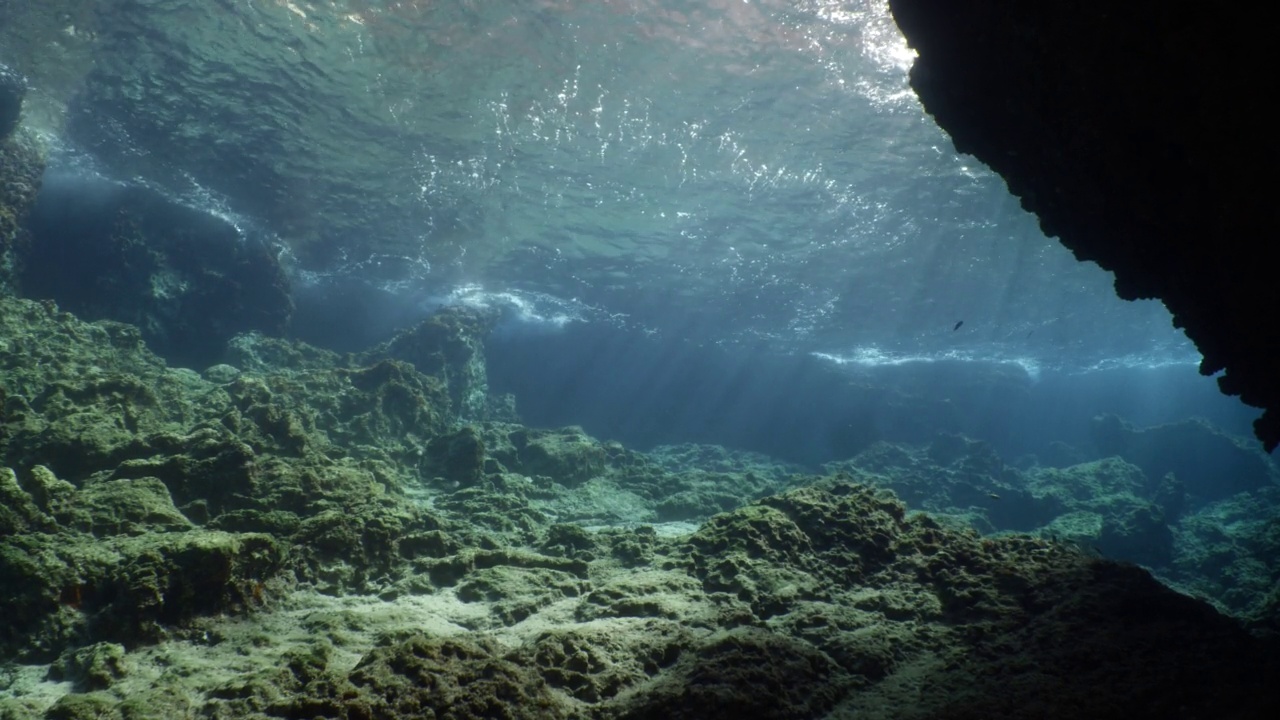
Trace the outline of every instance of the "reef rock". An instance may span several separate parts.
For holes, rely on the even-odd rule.
[[[46,178],[31,214],[31,232],[40,242],[27,245],[19,257],[23,295],[53,301],[86,320],[107,319],[130,323],[139,328],[151,349],[173,363],[199,368],[214,364],[233,335],[253,331],[282,334],[293,310],[288,285],[272,246],[218,212],[200,209],[140,185],[118,185],[64,171]]]
[[[1280,488],[1280,474],[1271,459],[1263,452],[1217,430],[1201,419],[1193,419],[1147,428],[1138,428],[1113,415],[1095,417],[1091,430],[1100,454],[1118,456],[1140,467],[1151,478],[1161,478],[1172,473],[1184,489],[1190,502],[1197,506],[1242,492],[1268,488]]]
[[[545,430],[498,422],[459,423],[449,383],[464,355],[429,375],[403,358],[338,355],[253,333],[232,339],[222,367],[197,372],[169,367],[147,349],[138,330],[113,322],[86,323],[52,305],[0,297],[0,580],[6,612],[0,619],[0,655],[20,661],[0,671],[0,717],[628,718],[935,718],[1270,717],[1279,714],[1280,647],[1203,602],[1175,593],[1138,567],[1099,558],[1075,543],[1018,535],[991,537],[945,525],[868,483],[901,479],[903,490],[929,502],[1013,502],[1101,528],[1100,540],[1125,548],[1168,524],[1150,522],[1165,484],[1119,458],[1044,472],[1009,469],[989,447],[957,436],[940,437],[928,448],[875,445],[845,473],[818,478],[704,447],[667,448],[652,456],[596,440],[576,428]],[[1259,580],[1229,585],[1242,563],[1205,580],[1197,589],[1250,594],[1255,630],[1266,631],[1274,604]],[[1190,577],[1247,537],[1267,552],[1265,527],[1173,558]]]
[[[21,258],[29,248],[30,238],[25,223],[40,189],[45,166],[44,150],[29,133],[19,132],[0,136],[0,294],[13,294],[17,289],[17,280],[21,267]],[[0,66],[0,79],[5,71]]]
[[[23,101],[27,88],[26,80],[19,73],[0,62],[0,142],[6,141],[16,128],[20,119]]]

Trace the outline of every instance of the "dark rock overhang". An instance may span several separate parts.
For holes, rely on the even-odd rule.
[[[1036,213],[1046,234],[1058,237],[1081,261],[1091,260],[1114,273],[1116,293],[1123,299],[1160,298],[1203,355],[1202,374],[1225,372],[1218,381],[1221,390],[1265,411],[1254,430],[1269,451],[1280,445],[1280,375],[1274,370],[1280,330],[1272,315],[1280,306],[1280,285],[1265,250],[1280,213],[1272,175],[1280,150],[1271,115],[1261,109],[1275,85],[1263,34],[1271,32],[1269,23],[1252,22],[1233,9],[1209,12],[1145,0],[1131,3],[993,0],[889,0],[895,19],[918,55],[910,80],[927,110],[952,137],[958,151],[973,154],[1003,176],[1028,211]]]

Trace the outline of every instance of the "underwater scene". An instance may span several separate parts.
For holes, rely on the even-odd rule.
[[[699,719],[1280,718],[1280,472],[1251,427],[1261,411],[1224,394],[1160,300],[1119,300],[1111,274],[1047,237],[999,176],[957,149],[921,105],[908,78],[915,57],[884,0],[0,0],[0,720],[288,719]]]

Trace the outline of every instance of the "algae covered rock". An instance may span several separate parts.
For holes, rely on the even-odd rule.
[[[49,508],[47,502],[42,506],[32,494],[20,484],[16,475],[11,468],[0,467],[0,537],[5,537],[29,530],[38,529],[48,530],[54,528],[54,521],[48,514]],[[75,487],[68,484],[69,491],[73,492]]]
[[[866,486],[837,482],[828,489],[811,486],[767,498],[738,510],[715,517],[689,539],[695,560],[700,557],[728,558],[735,555],[816,573],[820,576],[848,580],[861,574],[873,572],[893,557],[909,527],[904,506],[890,495]]]
[[[13,133],[4,129],[6,111],[17,112],[16,106],[5,107],[5,86],[13,84],[15,75],[0,65],[0,296],[16,292],[25,252],[30,248],[30,234],[25,223],[40,191],[45,165],[45,150],[31,133],[25,131]]]
[[[355,707],[367,707],[372,717],[446,717],[458,720],[486,720],[497,717],[513,720],[552,720],[569,716],[565,705],[551,693],[546,681],[534,666],[519,661],[511,652],[484,638],[434,638],[418,635],[375,650],[364,657],[348,679],[360,695],[348,702]]]
[[[232,426],[246,442],[251,432],[259,435],[251,443],[261,450],[297,456],[312,452],[368,454],[380,458],[391,456],[416,464],[429,440],[447,429],[451,404],[440,379],[420,373],[406,362],[385,358],[351,365],[335,354],[301,344],[252,334],[235,337],[228,346],[227,361],[243,372],[223,388],[237,409],[252,425]]]
[[[513,625],[535,614],[539,610],[563,599],[581,595],[587,584],[581,577],[569,571],[543,567],[523,568],[508,566],[496,566],[489,568],[481,568],[468,574],[457,586],[457,597],[465,602],[482,602],[489,605],[491,614],[501,625]]]
[[[580,428],[571,427],[558,430],[540,430],[517,428],[507,434],[505,446],[495,446],[491,453],[509,469],[530,476],[546,476],[567,487],[576,487],[605,472],[608,457],[604,448]]]
[[[1171,527],[1185,508],[1186,490],[1179,477],[1172,474],[1153,480],[1143,469],[1117,456],[1063,467],[1032,467],[1024,470],[1008,467],[986,443],[943,433],[924,449],[878,442],[850,461],[828,464],[829,469],[847,469],[862,478],[893,489],[912,504],[954,517],[983,532],[1035,532],[1096,549],[1108,556],[1165,568],[1172,557],[1175,538]]]
[[[76,493],[74,500],[58,518],[62,525],[100,537],[127,535],[139,535],[150,532],[170,532],[193,529],[193,525],[174,505],[166,486],[158,478],[148,477],[138,479],[116,480],[89,483]]]
[[[282,549],[269,535],[233,534],[196,530],[152,534],[97,537],[66,528],[49,533],[30,533],[0,540],[0,577],[6,589],[6,615],[0,621],[0,646],[6,654],[38,660],[52,655],[72,639],[126,643],[153,642],[197,617],[242,610],[260,602],[262,583],[278,573],[283,559]]]
[[[1030,496],[1018,471],[1006,465],[989,444],[959,435],[937,434],[928,446],[919,447],[883,442],[874,443],[850,460],[826,464],[826,471],[848,473],[892,490],[911,507],[964,518],[975,527],[988,532],[998,529],[1030,530],[1053,518],[1055,510]]]
[[[109,688],[127,674],[125,659],[125,649],[121,644],[101,642],[92,645],[67,651],[60,656],[50,669],[50,674],[53,679],[74,681],[78,687],[93,690],[103,690]]]
[[[17,126],[21,113],[22,103],[26,93],[27,85],[25,78],[9,67],[0,62],[0,141],[7,140],[9,136]]]
[[[428,441],[424,454],[423,470],[428,477],[437,478],[448,487],[470,487],[479,482],[485,469],[486,449],[483,439],[474,427],[467,426],[451,433],[435,437]]]
[[[1112,414],[1094,418],[1091,429],[1095,443],[1102,454],[1118,456],[1139,467],[1151,478],[1162,478],[1171,472],[1179,479],[1196,506],[1240,492],[1276,487],[1280,476],[1274,464],[1252,441],[1226,435],[1199,418],[1140,429]]]
[[[631,619],[553,629],[541,633],[529,643],[532,659],[550,686],[581,702],[594,704],[613,701],[626,692],[635,690],[667,672],[693,642],[692,632],[675,622]]]
[[[697,643],[685,652],[670,674],[649,688],[641,700],[622,714],[622,718],[671,718],[675,720],[739,720],[746,717],[773,720],[823,717],[847,691],[850,679],[832,659],[808,643],[796,641],[784,635],[748,628],[739,628],[713,635]],[[743,688],[754,688],[752,692],[744,693]]]
[[[175,364],[201,368],[216,361],[226,341],[237,333],[253,331],[282,334],[293,310],[287,280],[274,251],[264,238],[251,235],[245,228],[222,214],[199,209],[148,186],[95,180],[91,175],[62,172],[47,175],[30,218],[31,232],[40,242],[31,243],[22,254],[21,286],[26,296],[50,299],[85,320],[109,319],[132,324],[139,329],[153,351]]]
[[[678,621],[681,627],[714,627],[719,618],[716,609],[702,598],[703,585],[695,578],[679,572],[640,569],[611,579],[597,582],[576,610],[576,618],[585,621],[593,621],[605,618],[640,618]]]
[[[929,448],[875,445],[843,474],[817,479],[762,460],[702,446],[669,448],[647,455],[593,439],[577,428],[539,430],[501,422],[458,423],[457,368],[427,374],[403,357],[338,355],[254,333],[232,340],[224,368],[201,375],[165,367],[126,325],[84,323],[50,305],[0,299],[0,459],[0,656],[53,664],[50,678],[71,681],[76,692],[38,702],[0,700],[0,716],[91,717],[785,718],[888,717],[905,706],[919,717],[1043,717],[1043,707],[1086,708],[1086,715],[1237,716],[1268,703],[1260,690],[1279,676],[1276,650],[1201,603],[1169,592],[1141,569],[1105,561],[1072,544],[1025,536],[990,537],[944,525],[864,481],[893,482],[932,501],[969,502],[972,516],[1000,520],[1002,503],[1035,509],[1035,519],[1135,556],[1168,546],[1169,514],[1180,498],[1176,476],[1156,480],[1120,457],[1053,470],[1007,468],[988,446],[956,436],[939,437]],[[1274,549],[1274,527],[1236,528],[1253,507],[1221,505],[1216,519],[1233,531],[1209,538],[1210,516],[1185,515],[1175,532],[1212,539],[1199,555],[1174,555],[1190,575],[1248,546],[1253,564],[1222,564],[1215,587],[1260,595],[1274,579],[1257,560]],[[418,360],[474,363],[476,355],[436,348]]]
[[[1073,523],[1060,518],[1047,524],[1044,532],[1095,547],[1107,556],[1159,567],[1166,566],[1172,557],[1174,537],[1170,524],[1176,520],[1155,500],[1168,497],[1163,482],[1155,483],[1139,468],[1118,457],[1060,468],[1038,468],[1027,473],[1027,486],[1032,497],[1064,516],[1095,518],[1097,522]]]
[[[0,426],[0,458],[19,471],[0,484],[9,501],[0,519],[7,529],[93,535],[118,544],[121,538],[204,528],[249,536],[260,533],[275,539],[280,557],[285,547],[295,578],[337,591],[378,582],[407,558],[399,554],[398,538],[441,528],[402,494],[427,466],[423,450],[445,432],[449,401],[439,381],[398,360],[383,359],[367,366],[345,364],[338,356],[294,343],[250,335],[233,341],[229,359],[243,367],[219,385],[188,371],[168,368],[146,349],[136,329],[115,323],[84,323],[50,305],[0,297],[4,312],[0,316],[0,388],[5,396]],[[470,470],[474,475],[483,456],[483,447],[474,443]]]
[[[1221,607],[1248,619],[1249,623],[1261,631],[1274,634],[1280,625],[1277,600],[1280,584],[1280,517],[1275,510],[1280,504],[1280,493],[1242,493],[1208,505],[1180,519],[1175,528],[1178,540],[1170,566],[1161,573],[1187,591],[1212,599]]]
[[[16,469],[44,465],[71,482],[80,482],[95,471],[109,469],[124,461],[154,454],[145,439],[152,434],[178,434],[225,407],[225,396],[210,396],[206,390],[213,389],[189,373],[169,369],[146,348],[136,328],[116,323],[85,324],[51,304],[0,297],[0,367],[4,367],[0,383],[5,396],[0,460]]]
[[[365,361],[381,357],[395,358],[412,364],[419,372],[441,378],[451,400],[452,416],[471,421],[488,419],[489,391],[485,361],[484,341],[498,320],[498,311],[454,305],[444,308],[399,334],[391,340],[364,353]]]
[[[48,709],[44,715],[45,720],[121,720],[123,716],[120,710],[118,700],[112,695],[106,692],[92,692],[88,693],[74,693],[63,696]]]

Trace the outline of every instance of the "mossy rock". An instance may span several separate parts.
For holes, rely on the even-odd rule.
[[[655,620],[634,620],[626,619],[554,629],[540,633],[530,643],[533,660],[549,685],[585,703],[607,703],[629,691],[653,680],[671,668],[694,643],[694,635],[689,629],[678,623]]]
[[[1276,465],[1253,440],[1229,436],[1198,418],[1140,429],[1112,414],[1094,418],[1091,429],[1096,446],[1105,454],[1118,456],[1142,469],[1148,478],[1157,479],[1173,472],[1184,485],[1193,505],[1200,506],[1242,492],[1275,487],[1280,476]]]
[[[556,524],[548,528],[544,537],[539,544],[539,549],[544,553],[588,561],[593,560],[603,544],[597,536],[580,526],[571,524]]]
[[[582,579],[587,579],[588,564],[582,561],[539,554],[523,550],[507,549],[480,550],[468,549],[453,556],[436,560],[427,560],[422,563],[429,573],[434,583],[439,586],[454,586],[476,571],[503,566],[519,568],[541,568],[563,572]]]
[[[467,426],[451,433],[434,437],[428,441],[424,455],[421,469],[425,477],[442,480],[447,488],[463,488],[473,486],[479,482],[483,475],[486,455],[484,441],[474,427]]]
[[[699,519],[734,509],[743,503],[742,494],[725,491],[693,490],[677,493],[659,500],[655,509],[658,520],[665,522]]]
[[[498,320],[498,312],[456,305],[443,308],[414,326],[403,331],[391,340],[361,355],[362,360],[369,361],[386,357],[411,363],[421,373],[441,379],[449,398],[451,417],[468,421],[485,420],[489,413],[489,392],[485,359],[484,341]]]
[[[45,165],[45,151],[32,132],[22,131],[12,134],[5,128],[7,111],[17,109],[5,101],[5,85],[16,77],[0,66],[0,295],[15,292],[23,256],[29,246],[30,238],[24,222],[40,189]]]
[[[908,526],[905,507],[889,493],[838,477],[826,482],[790,491],[713,518],[689,540],[692,546],[708,552],[721,548],[743,552],[748,556],[820,570],[824,568],[846,568],[864,572],[891,560],[898,549],[900,537]],[[819,555],[822,561],[815,566],[813,558]]]
[[[379,589],[400,569],[406,565],[407,558],[400,553],[399,540],[412,530],[425,530],[435,525],[435,521],[398,498],[385,498],[384,502],[375,501],[322,511],[301,520],[290,540],[294,544],[291,560],[295,573],[300,579],[318,583],[324,592],[367,591]]]
[[[342,364],[341,356],[331,351],[305,344],[266,335],[256,332],[238,334],[228,342],[223,361],[241,371],[259,374],[267,374],[287,369],[298,372],[331,370]]]
[[[127,674],[125,659],[126,652],[124,646],[114,643],[100,642],[85,647],[70,649],[62,654],[50,669],[50,678],[57,680],[68,680],[74,682],[78,688],[88,690],[103,690],[108,689]]]
[[[52,531],[56,527],[55,522],[49,514],[51,501],[47,493],[40,492],[43,488],[37,485],[34,489],[36,494],[27,489],[36,484],[28,481],[28,487],[24,488],[11,468],[0,467],[0,538],[30,530]],[[46,475],[57,483],[63,483],[65,488],[54,487],[59,494],[72,495],[75,491],[74,486],[59,480],[41,466],[39,476],[42,480]]]
[[[634,719],[662,717],[674,720],[739,720],[743,718],[757,718],[761,720],[804,720],[824,717],[850,688],[850,677],[825,654],[807,643],[787,636],[753,628],[740,628],[711,635],[685,652],[671,673],[665,676],[630,708],[620,714],[621,718]]]
[[[658,570],[643,570],[633,573],[628,573],[597,584],[584,596],[584,602],[578,605],[574,616],[581,621],[591,621],[603,618],[640,618],[679,621],[686,627],[711,626],[716,616],[707,604],[702,583],[682,572]]]
[[[135,479],[102,481],[88,483],[75,494],[74,511],[70,507],[56,517],[61,525],[100,537],[123,535],[139,535],[151,532],[172,532],[192,529],[192,524],[174,505],[166,486],[157,478],[146,477]]]
[[[540,530],[548,524],[548,517],[532,505],[522,494],[508,490],[506,485],[499,487],[492,484],[462,489],[437,498],[434,507],[472,525],[512,539],[524,541],[532,540]]]
[[[1118,457],[1110,457],[1063,468],[1039,468],[1028,474],[1028,488],[1037,498],[1054,499],[1062,508],[1074,509],[1082,503],[1096,503],[1101,499],[1116,495],[1143,496],[1151,490],[1149,479],[1141,468]]]
[[[662,545],[653,526],[644,525],[628,530],[619,530],[605,531],[600,534],[601,539],[608,542],[610,555],[617,561],[627,567],[642,567],[653,561],[656,552]]]
[[[434,638],[418,635],[375,650],[365,656],[348,677],[360,696],[344,701],[371,710],[371,717],[437,717],[458,720],[490,720],[495,717],[510,720],[552,720],[569,717],[567,706],[555,696],[537,668],[512,652],[483,637]]]
[[[283,552],[274,539],[267,535],[234,534],[196,530],[99,539],[70,531],[46,535],[29,534],[0,541],[0,584],[14,590],[7,596],[7,613],[0,627],[0,646],[13,654],[34,660],[49,659],[74,636],[82,642],[112,641],[129,645],[157,640],[196,617],[243,611],[259,603],[262,584],[282,568]]]
[[[91,631],[94,635],[126,643],[151,642],[167,635],[168,628],[184,624],[196,617],[247,610],[258,602],[262,584],[282,567],[283,553],[275,539],[265,535],[194,531],[132,539],[117,545],[122,560],[113,573],[100,580],[86,579],[84,610],[92,615]]]
[[[1098,543],[1099,550],[1108,557],[1160,568],[1168,566],[1173,556],[1173,534],[1162,511],[1151,503],[1136,499],[1126,502],[1113,504],[1109,509]]]
[[[75,693],[62,696],[44,713],[43,720],[122,720],[123,716],[119,707],[119,700],[114,696],[105,692],[91,692],[89,693]]]
[[[526,619],[542,608],[565,599],[581,595],[588,585],[585,581],[572,573],[546,568],[520,568],[509,566],[498,566],[489,568],[482,568],[468,574],[456,587],[457,598],[465,602],[489,603],[491,616],[502,625],[512,625]]]
[[[690,545],[705,556],[724,556],[730,553],[781,564],[795,563],[815,552],[810,538],[783,510],[756,504],[714,517],[700,528],[689,540]]]
[[[4,64],[0,64],[0,141],[6,141],[17,126],[21,113],[22,104],[27,90],[27,83],[21,74]]]
[[[195,522],[203,523],[225,512],[258,506],[251,499],[256,493],[256,481],[262,479],[258,469],[259,461],[253,449],[223,428],[203,428],[189,434],[158,434],[145,437],[148,456],[125,460],[116,465],[108,477],[113,480],[155,477],[163,482],[179,508],[190,508],[188,517]]]
[[[606,472],[608,465],[608,454],[602,445],[575,426],[559,430],[549,431],[520,428],[507,433],[505,444],[495,444],[491,451],[494,457],[510,470],[529,476],[547,476],[559,484],[572,489]]]
[[[807,641],[826,654],[863,684],[878,682],[888,675],[904,660],[926,649],[928,644],[916,634],[917,626],[909,623],[883,622],[884,614],[875,609],[852,607],[848,604],[818,602],[801,604],[776,627],[788,634]],[[887,615],[895,620],[921,616],[912,613],[908,615]],[[860,599],[859,605],[865,605],[865,600]]]

